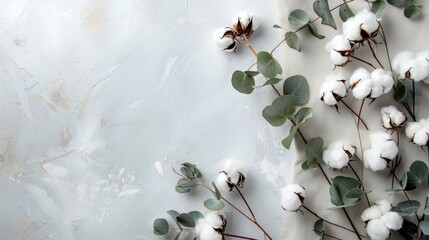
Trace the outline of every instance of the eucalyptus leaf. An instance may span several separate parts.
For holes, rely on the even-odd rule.
[[[309,23],[309,19],[308,15],[304,10],[300,9],[296,9],[289,14],[288,19],[290,25],[295,28],[300,28],[308,24]]]
[[[346,2],[344,5],[342,5],[339,9],[339,13],[340,17],[343,22],[347,21],[348,18],[349,20],[349,18],[354,16],[354,14]]]
[[[271,78],[273,79],[269,79],[262,85],[265,86],[270,85],[274,85],[280,82],[282,79],[276,78]]]
[[[377,0],[373,2],[371,7],[371,11],[375,14],[378,19],[381,19],[383,16],[386,10],[386,2],[383,0]]]
[[[388,3],[396,7],[404,7],[404,0],[387,0]]]
[[[317,29],[313,24],[309,23],[308,26],[311,34],[315,37],[319,39],[323,39],[326,37],[323,35],[319,34]]]
[[[187,214],[190,216],[191,216],[195,223],[196,223],[198,219],[203,218],[203,215],[198,211],[192,211]]]
[[[318,219],[314,224],[314,226],[313,231],[319,236],[323,236],[325,232],[324,224],[324,220],[322,219]]]
[[[301,51],[300,47],[299,38],[297,34],[293,32],[290,31],[285,33],[285,40],[287,44],[290,48],[294,49],[300,52]]]
[[[321,17],[322,19],[322,24],[330,26],[336,30],[337,28],[335,21],[330,10],[329,5],[327,0],[316,0],[313,4],[313,9],[317,15]]]
[[[312,112],[313,114],[312,108],[308,107],[301,107],[293,117],[294,122],[299,125],[303,124],[304,122],[312,117]]]
[[[175,220],[176,223],[180,230],[181,229],[182,231],[182,228],[180,224],[178,223],[176,219],[179,215],[180,214],[176,211],[174,210],[170,210],[168,211],[167,212],[167,213],[171,218]]]
[[[163,218],[159,218],[154,221],[153,226],[154,230],[153,231],[154,234],[160,236],[165,235],[167,234],[169,230],[169,226],[168,222],[164,219]]]
[[[282,140],[282,144],[285,148],[289,150],[295,136],[298,130],[298,127],[292,125],[290,131],[289,135],[284,139]]]
[[[420,225],[420,228],[425,235],[429,235],[429,221],[425,220],[427,221],[424,221],[420,222],[419,227]]]
[[[417,238],[417,234],[419,230],[417,225],[407,220],[404,220],[403,223],[402,227],[399,231],[400,235],[405,238],[403,239],[409,240],[413,240]]]
[[[215,199],[220,200],[222,196],[221,195],[221,194],[216,185],[214,181],[212,181],[212,186],[214,187],[215,191],[214,190],[213,195],[217,198]]]
[[[204,201],[204,206],[208,209],[212,211],[218,211],[222,210],[225,206],[224,202],[223,201],[219,201],[215,199],[211,198],[208,199]]]
[[[361,189],[359,181],[353,178],[341,176],[337,176],[332,180],[332,184],[330,187],[331,202],[338,208],[353,206],[359,203],[360,199],[359,197],[347,197],[347,194],[351,191],[355,189]]]
[[[176,186],[175,188],[176,192],[181,193],[187,193],[191,191],[191,189],[189,188],[184,188]]]
[[[183,213],[176,217],[176,219],[181,225],[185,227],[194,228],[196,223],[195,222],[193,218],[188,214],[187,213]]]
[[[423,7],[419,6],[413,6],[411,7],[406,7],[404,10],[404,16],[410,19],[413,19],[417,17],[421,14],[421,8]]]
[[[265,51],[262,51],[257,54],[257,71],[259,72],[266,77],[271,79],[276,77],[277,75],[282,73],[282,69],[281,66],[277,60],[269,53]]]
[[[396,206],[395,206],[391,209],[395,212],[396,212],[402,216],[405,216],[413,214],[417,212],[421,205],[419,201],[413,200],[407,201],[409,200],[398,203]]]
[[[273,28],[277,28],[282,29],[282,27],[276,24],[275,25],[274,23]]]
[[[277,127],[283,125],[286,121],[287,119],[291,118],[293,114],[295,111],[295,97],[288,95],[282,95],[277,98],[273,101],[272,105],[265,107],[262,113],[264,118],[273,126]]]
[[[429,215],[429,207],[425,208],[423,212],[425,215]]]
[[[403,82],[406,80],[402,79],[398,79],[397,81],[396,88],[394,95],[394,100],[401,103],[405,101],[406,100],[408,91],[405,83]]]
[[[366,192],[362,190],[364,189],[359,188],[355,188],[346,193],[346,197],[349,198],[359,198],[368,193],[370,192]]]
[[[198,184],[196,180],[195,179],[191,180],[184,178],[182,178],[178,180],[177,187],[186,188],[193,188],[197,186]]]
[[[235,89],[239,92],[245,94],[249,94],[253,92],[254,91],[255,81],[254,77],[250,74],[246,74],[245,72],[239,71],[238,70],[234,72],[232,76],[231,82],[234,88]]]
[[[202,174],[196,166],[197,165],[190,163],[186,162],[182,164],[181,165],[190,169],[191,169],[194,174],[195,177],[197,178],[201,178],[202,176]]]
[[[422,161],[415,161],[411,164],[410,168],[410,172],[417,178],[420,183],[422,183],[426,180],[428,176],[429,170],[426,164]]]
[[[301,106],[307,103],[309,99],[310,92],[309,90],[309,86],[307,80],[304,76],[300,75],[293,75],[285,80],[283,86],[283,93],[286,95],[290,95],[295,97],[296,99],[296,105]]]
[[[187,177],[193,179],[191,178],[195,178],[194,175],[194,173],[190,168],[186,167],[181,167],[180,169],[181,173]]]
[[[305,148],[306,159],[306,163],[309,168],[312,168],[317,167],[318,163],[322,158],[322,152],[324,142],[322,138],[318,137],[317,138],[313,138],[307,141]]]

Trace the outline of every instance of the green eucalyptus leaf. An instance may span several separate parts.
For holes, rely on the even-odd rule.
[[[300,52],[301,51],[300,49],[299,38],[297,34],[293,32],[290,31],[285,33],[285,40],[287,44],[290,48],[294,49]]]
[[[297,132],[299,127],[295,126],[291,126],[290,132],[288,136],[284,139],[282,140],[282,144],[286,149],[290,149],[291,143],[293,142],[294,136],[295,136]]]
[[[222,210],[225,206],[224,202],[223,201],[219,201],[215,199],[211,198],[208,199],[204,201],[204,206],[208,209],[212,211],[218,211]]]
[[[239,92],[245,94],[249,94],[253,92],[254,91],[255,81],[254,77],[250,74],[246,74],[245,72],[239,71],[238,70],[234,72],[232,76],[231,82],[234,88],[235,89]]]
[[[401,103],[405,101],[406,100],[408,91],[406,85],[404,81],[406,81],[403,79],[399,79],[397,80],[396,89],[394,95],[394,100]]]
[[[262,51],[257,54],[257,71],[259,72],[266,77],[271,79],[276,77],[277,75],[282,73],[282,69],[281,66],[277,60],[269,53],[265,51]]]
[[[296,9],[289,14],[288,19],[290,25],[295,28],[300,28],[308,24],[309,23],[309,19],[308,15],[304,10],[300,9]]]
[[[381,19],[383,16],[386,10],[386,2],[383,0],[377,0],[373,2],[371,7],[371,11],[375,14],[378,19]]]
[[[190,163],[186,162],[182,164],[180,164],[184,167],[191,169],[193,173],[194,177],[198,178],[202,178],[202,174],[196,166],[197,165]]]
[[[406,187],[408,182],[408,176],[407,172],[404,172],[402,179],[400,183],[401,183],[401,187],[394,187],[390,189],[386,190],[389,192],[400,192],[407,188]]]
[[[324,224],[324,220],[322,219],[318,219],[314,224],[314,226],[313,231],[319,236],[323,236],[325,232]]]
[[[412,6],[410,7],[406,7],[404,10],[404,16],[410,19],[412,19],[418,17],[421,13],[421,8],[423,7],[419,6]]]
[[[396,212],[402,216],[405,216],[413,214],[417,212],[421,205],[419,201],[413,200],[407,201],[409,200],[398,203],[396,206],[395,206],[391,209],[395,212]]]
[[[309,139],[305,147],[306,161],[307,167],[312,168],[317,167],[318,163],[322,159],[323,147],[324,142],[322,138],[318,137],[318,138]]]
[[[331,202],[338,208],[353,206],[359,203],[360,199],[359,197],[352,197],[354,198],[347,197],[347,194],[351,191],[355,189],[360,189],[360,182],[357,180],[353,178],[341,176],[338,176],[333,179],[332,184],[330,187]]]
[[[274,23],[273,28],[277,28],[282,29],[282,27],[276,24],[275,25]]]
[[[388,3],[396,7],[404,7],[404,0],[387,0]]]
[[[153,226],[154,230],[153,231],[154,234],[160,236],[165,235],[167,234],[169,230],[169,226],[168,222],[164,219],[163,218],[159,218],[154,221]]]
[[[417,178],[420,183],[422,183],[426,180],[428,176],[429,170],[426,164],[422,161],[415,161],[411,164],[410,168],[410,172]]]
[[[296,105],[301,106],[307,103],[309,99],[310,92],[309,90],[309,86],[307,80],[304,76],[300,75],[293,75],[285,80],[283,86],[283,93],[286,95],[290,95],[295,97],[296,99]]]
[[[182,230],[182,228],[180,224],[178,223],[176,219],[179,215],[180,214],[176,211],[174,210],[171,210],[167,211],[167,213],[171,218],[175,220],[176,223],[180,230]]]
[[[184,188],[193,188],[197,186],[198,184],[198,183],[195,179],[191,180],[184,178],[182,178],[178,180],[177,187]]]
[[[420,222],[419,226],[422,231],[425,235],[429,235],[429,221],[423,221],[421,222]]]
[[[262,85],[265,86],[270,85],[274,85],[280,82],[282,79],[277,78],[273,78],[268,80]]]
[[[412,240],[417,239],[417,234],[419,230],[417,225],[407,220],[404,220],[403,223],[402,227],[399,231],[400,234],[404,239],[408,240]]]
[[[425,215],[429,215],[429,207],[425,208],[423,212]]]
[[[337,28],[335,21],[330,10],[329,5],[327,0],[316,0],[313,4],[313,9],[317,15],[321,17],[322,19],[322,24],[330,26],[336,30]]]
[[[188,214],[187,213],[183,213],[176,217],[176,219],[181,225],[185,227],[194,228],[196,223],[195,222],[193,218]]]
[[[221,195],[221,194],[216,185],[214,181],[212,181],[212,186],[214,187],[215,191],[214,190],[213,195],[217,198],[215,199],[220,200],[222,196]]]
[[[195,178],[194,173],[190,168],[186,167],[181,167],[180,169],[181,173],[187,177],[193,179],[191,178]]]
[[[182,193],[187,193],[191,191],[191,189],[189,188],[184,188],[176,186],[175,188],[176,192],[180,193],[184,194]]]
[[[326,37],[323,35],[319,34],[317,29],[313,24],[309,23],[308,26],[311,34],[315,37],[319,39],[323,39]]]
[[[313,114],[312,108],[308,107],[301,107],[293,117],[294,122],[299,125],[304,123],[304,122],[312,117],[312,112]]]
[[[190,216],[191,216],[195,223],[196,223],[198,219],[203,218],[203,215],[198,211],[192,211],[187,214]]]
[[[277,127],[283,125],[286,121],[287,119],[291,118],[293,114],[295,111],[295,97],[288,95],[282,95],[277,98],[273,101],[272,105],[265,107],[262,113],[264,118],[273,126]]]
[[[359,188],[355,188],[346,193],[346,197],[349,198],[359,198],[368,193],[370,192],[366,192],[362,190],[364,189]]]
[[[347,21],[348,18],[349,20],[349,18],[354,16],[354,14],[346,2],[344,5],[342,5],[339,9],[339,13],[340,17],[343,22]]]

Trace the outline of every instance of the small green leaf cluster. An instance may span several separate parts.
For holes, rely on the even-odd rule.
[[[181,166],[180,170],[184,177],[180,178],[177,183],[175,190],[179,193],[186,193],[190,192],[193,188],[197,187],[199,182],[198,178],[202,178],[202,174],[194,164],[188,163],[183,163]]]
[[[387,0],[388,3],[396,7],[400,8],[404,8],[404,16],[411,19],[415,18],[421,15],[421,11],[422,7],[421,5],[418,5],[416,0]],[[379,0],[376,2],[384,2],[384,0]]]
[[[194,229],[198,220],[198,219],[203,218],[203,216],[200,212],[196,211],[192,211],[188,213],[178,213],[178,212],[174,210],[170,210],[166,212],[174,221],[179,231],[178,232],[175,236],[174,240],[177,240],[185,229],[187,230]],[[167,220],[163,218],[157,218],[153,223],[153,232],[155,235],[162,236],[168,234],[171,229],[169,224]],[[194,240],[198,238],[196,237],[195,236]]]
[[[360,202],[362,196],[368,193],[363,190],[359,181],[353,178],[341,176],[336,176],[332,181],[330,188],[331,203],[336,206],[330,209],[333,209],[349,207],[356,205]]]

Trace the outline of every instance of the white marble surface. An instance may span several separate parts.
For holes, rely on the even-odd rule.
[[[235,13],[242,10],[252,11],[261,17],[260,31],[252,38],[256,50],[272,49],[281,38],[282,32],[271,28],[276,21],[275,1],[237,0],[200,1],[196,0],[60,1],[1,0],[0,16],[0,239],[159,239],[152,234],[152,223],[155,218],[167,217],[166,210],[173,209],[182,212],[197,210],[205,212],[201,202],[212,194],[201,190],[188,195],[180,195],[173,190],[178,178],[169,169],[185,161],[197,163],[209,183],[220,169],[222,160],[231,157],[242,160],[249,169],[249,175],[244,192],[260,221],[276,240],[280,236],[283,213],[279,205],[278,188],[288,181],[293,152],[286,152],[280,143],[288,128],[272,128],[262,119],[261,110],[274,99],[271,89],[259,89],[250,96],[240,94],[231,87],[230,76],[235,69],[245,69],[255,60],[250,52],[241,47],[236,54],[226,54],[215,48],[211,41],[212,30],[229,25]],[[262,239],[262,234],[242,217],[227,209],[228,222],[234,233]],[[154,164],[158,160],[166,170],[162,177],[155,171]],[[237,196],[233,193],[230,198],[244,208]]]

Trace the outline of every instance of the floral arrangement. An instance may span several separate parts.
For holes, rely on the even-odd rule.
[[[331,8],[327,0],[315,0],[312,6],[317,17],[311,20],[308,13],[298,8],[289,13],[288,20],[293,30],[286,30],[277,24],[272,27],[285,30],[285,38],[270,51],[256,51],[249,40],[258,29],[259,23],[257,16],[248,12],[240,12],[233,19],[232,26],[216,30],[213,35],[214,43],[223,51],[231,53],[239,47],[247,47],[255,56],[257,61],[244,71],[238,70],[233,72],[231,82],[234,89],[243,94],[249,94],[261,87],[271,87],[277,96],[271,104],[263,109],[262,116],[271,126],[280,127],[289,121],[291,125],[289,133],[282,141],[284,148],[289,149],[294,139],[304,142],[306,159],[301,166],[303,171],[312,169],[326,179],[333,211],[342,211],[349,221],[347,225],[331,221],[305,204],[306,194],[305,186],[293,183],[280,188],[281,198],[278,205],[285,211],[300,214],[305,211],[317,218],[313,225],[314,233],[322,239],[362,239],[383,240],[393,236],[409,239],[429,239],[429,221],[424,218],[429,215],[428,200],[428,174],[429,154],[427,163],[418,160],[411,162],[410,156],[401,156],[401,149],[413,144],[420,146],[429,152],[429,119],[416,116],[416,101],[420,84],[429,83],[429,49],[418,52],[402,51],[391,59],[382,20],[388,5],[404,9],[404,16],[411,19],[419,17],[422,7],[413,0],[362,0],[368,6],[354,13],[348,5],[359,0],[349,0]],[[320,20],[322,24],[338,29],[333,15],[337,10],[342,22],[342,32],[326,42],[326,52],[335,68],[347,67],[351,61],[361,63],[349,78],[341,72],[331,73],[320,86],[319,96],[322,103],[339,111],[339,104],[349,110],[354,117],[356,128],[359,133],[359,146],[352,145],[351,139],[338,139],[326,146],[322,137],[307,138],[301,128],[313,115],[313,109],[306,106],[310,93],[308,81],[301,75],[288,76],[284,81],[280,76],[284,71],[273,54],[284,42],[294,50],[301,51],[299,32],[307,30],[317,39],[326,38],[318,32],[315,23]],[[178,227],[173,228],[167,219],[159,218],[153,222],[154,234],[161,235],[174,234],[174,239],[193,239],[210,240],[231,238],[242,239],[257,239],[252,237],[234,234],[233,230],[227,228],[228,216],[221,211],[228,206],[254,224],[267,239],[273,239],[256,217],[241,190],[245,185],[247,174],[239,161],[229,158],[211,185],[204,183],[202,172],[192,163],[182,163],[179,173],[174,167],[172,171],[180,177],[176,186],[177,193],[188,193],[198,186],[212,193],[213,197],[206,199],[203,204],[210,212],[204,215],[196,211],[182,213],[172,210],[167,212]],[[366,188],[353,162],[359,163],[361,172],[365,168],[373,172],[389,171],[392,177],[385,180],[391,182],[391,188],[386,191],[392,194],[402,195],[407,199],[394,205],[386,199],[371,202],[368,195],[378,193]],[[380,124],[386,131],[371,131],[362,116],[365,102],[370,103],[393,91],[391,104],[380,108]],[[359,216],[365,229],[358,229],[347,211],[359,204],[369,205]],[[230,201],[228,194],[233,191],[237,192],[247,209],[247,214]],[[382,63],[375,50],[380,44],[386,49],[388,63]],[[347,238],[336,236],[330,232],[330,228],[339,228],[351,234]],[[370,147],[363,149],[360,131],[368,131]],[[345,101],[348,98],[361,103],[357,111]],[[398,169],[406,160],[410,165],[409,170],[399,174]],[[360,58],[357,52],[369,51],[373,59]],[[341,174],[343,168],[351,169],[353,176]],[[401,132],[405,134],[409,142],[399,141]],[[329,179],[327,170],[334,172],[335,177]],[[282,92],[275,86],[282,82]],[[415,200],[424,195],[424,200]]]

